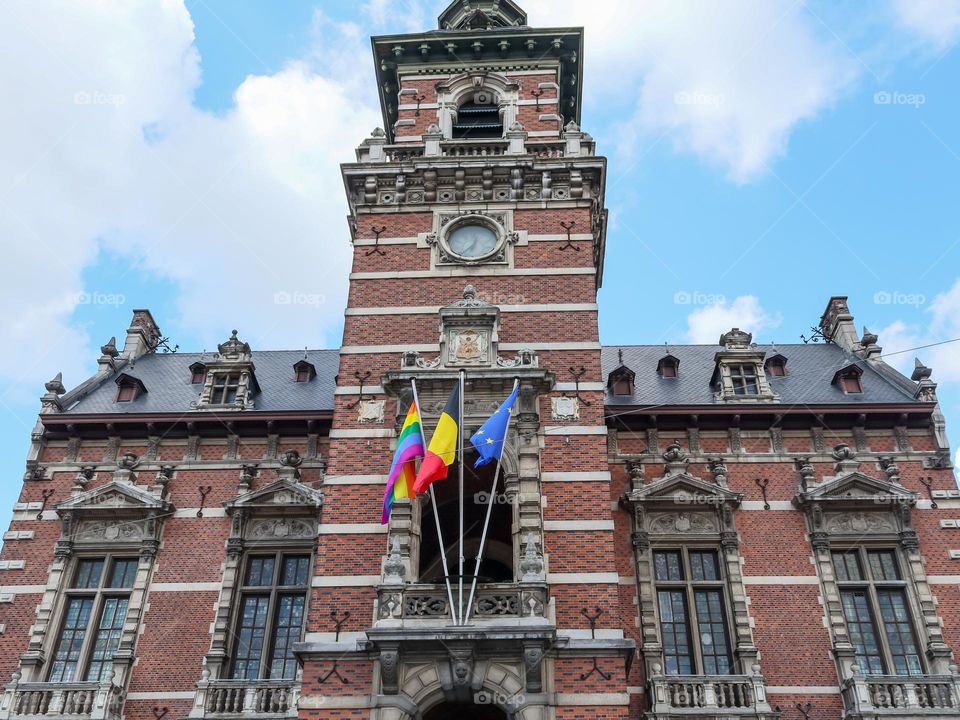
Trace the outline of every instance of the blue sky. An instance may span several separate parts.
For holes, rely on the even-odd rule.
[[[9,101],[0,117],[0,225],[7,263],[0,298],[6,321],[0,325],[0,446],[6,481],[0,489],[0,523],[5,526],[17,492],[43,382],[62,369],[68,388],[95,371],[99,346],[114,334],[121,339],[134,307],[150,307],[165,333],[184,350],[210,349],[236,326],[254,348],[338,345],[350,254],[338,165],[379,121],[368,35],[431,28],[444,3],[392,0],[358,3],[256,0],[64,5],[23,0],[0,9],[0,85]],[[872,4],[743,0],[714,8],[698,2],[598,2],[534,0],[523,3],[533,25],[583,24],[586,28],[583,125],[609,159],[607,202],[611,216],[600,328],[604,343],[712,342],[734,323],[753,332],[757,341],[797,342],[817,321],[830,294],[847,294],[858,325],[878,333],[890,363],[909,368],[916,354],[932,367],[951,435],[960,438],[960,342],[893,355],[905,349],[960,338],[960,122],[956,79],[960,74],[960,2],[956,0],[883,0]],[[323,301],[303,306],[276,304],[276,294],[304,292]]]

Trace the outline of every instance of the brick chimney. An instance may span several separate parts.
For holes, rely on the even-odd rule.
[[[846,296],[832,296],[820,320],[819,327],[825,338],[832,341],[849,352],[855,352],[861,348],[861,343],[854,325],[854,319],[848,307]]]
[[[126,359],[133,360],[155,349],[161,333],[149,309],[134,309],[130,327],[127,329],[127,333],[121,356]]]

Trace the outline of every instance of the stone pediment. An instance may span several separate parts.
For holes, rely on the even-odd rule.
[[[62,516],[68,513],[111,513],[124,512],[133,513],[164,512],[170,509],[171,503],[156,496],[144,488],[126,483],[114,481],[102,487],[77,495],[57,505],[56,510]]]
[[[244,494],[233,500],[223,503],[229,514],[237,510],[245,510],[288,509],[292,506],[302,507],[305,511],[309,508],[319,508],[322,504],[322,493],[295,480],[284,478],[273,482],[262,488]]]
[[[739,505],[743,497],[741,493],[737,493],[687,473],[679,473],[667,476],[641,488],[632,491],[626,496],[629,502],[640,503],[663,504],[691,506],[700,505],[719,505],[728,503],[734,506]]]
[[[794,506],[803,507],[812,504],[822,504],[827,507],[870,506],[875,508],[879,505],[902,505],[911,506],[915,504],[918,496],[901,485],[890,480],[875,478],[858,471],[854,471],[828,481],[814,488],[802,491],[794,498]]]

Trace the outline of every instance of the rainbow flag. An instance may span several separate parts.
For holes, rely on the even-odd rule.
[[[425,454],[419,410],[416,401],[412,401],[398,438],[396,450],[390,471],[384,497],[381,523],[386,525],[396,498],[414,498],[412,488],[416,473],[415,465],[417,458],[422,458]]]

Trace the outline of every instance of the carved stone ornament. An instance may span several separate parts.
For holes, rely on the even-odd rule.
[[[121,521],[84,521],[77,524],[75,541],[96,542],[104,541],[111,542],[115,541],[124,542],[138,542],[145,537],[144,526],[142,522]]]
[[[312,522],[300,519],[274,518],[254,519],[246,526],[246,533],[247,537],[254,540],[275,539],[311,538],[315,536],[316,531]]]
[[[885,515],[860,512],[850,512],[852,513],[831,514],[827,516],[826,528],[828,532],[840,534],[860,534],[875,532],[888,532],[896,530],[890,518]]]
[[[406,570],[401,555],[400,540],[400,536],[394,536],[388,556],[384,565],[384,583],[394,585],[402,584]]]
[[[542,580],[543,568],[543,561],[538,552],[535,534],[531,532],[527,537],[524,551],[524,555],[520,562],[520,569],[522,573],[522,582],[537,582]]]
[[[555,420],[579,420],[580,414],[579,400],[575,397],[560,396],[556,397],[551,397],[551,417]]]
[[[651,516],[649,526],[651,532],[660,533],[712,533],[717,531],[716,519],[705,513],[698,513],[678,512]]]
[[[472,361],[485,359],[489,340],[488,336],[485,332],[472,328],[468,328],[460,330],[451,330],[449,337],[448,360],[452,362],[461,361]]]
[[[382,424],[384,421],[386,401],[382,399],[374,400],[361,400],[358,405],[358,422],[366,424]]]

